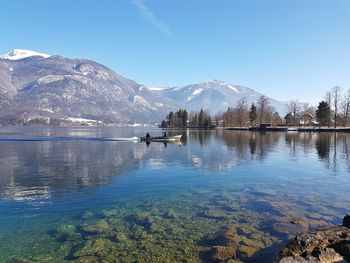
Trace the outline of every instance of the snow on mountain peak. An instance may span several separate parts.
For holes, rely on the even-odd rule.
[[[200,84],[208,86],[206,85],[209,85],[217,86],[217,85],[225,87],[235,92],[235,93],[239,93],[239,90],[233,85],[221,80],[217,80],[215,79],[213,80],[205,81]]]
[[[14,49],[8,53],[0,56],[0,59],[17,60],[18,60],[34,56],[39,56],[45,58],[47,58],[51,56],[51,55],[46,54],[33,51],[29,50],[19,49]]]

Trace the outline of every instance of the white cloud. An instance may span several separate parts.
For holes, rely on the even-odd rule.
[[[164,23],[156,18],[155,16],[144,3],[143,0],[130,0],[130,1],[138,10],[143,17],[156,28],[163,33],[172,38],[175,38],[169,27]]]

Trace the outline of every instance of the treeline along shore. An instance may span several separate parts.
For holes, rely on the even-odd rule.
[[[288,104],[287,113],[281,116],[279,112],[270,104],[269,99],[265,96],[261,96],[249,106],[245,97],[237,101],[235,107],[230,107],[224,112],[212,115],[207,111],[202,109],[198,112],[189,112],[185,109],[180,109],[175,112],[171,111],[162,122],[160,128],[213,128],[217,127],[229,130],[271,131],[321,132],[350,132],[349,120],[350,102],[350,90],[343,94],[341,87],[335,86],[331,91],[327,92],[323,100],[318,103],[317,107],[312,106],[308,103],[299,103],[298,100],[291,100]]]

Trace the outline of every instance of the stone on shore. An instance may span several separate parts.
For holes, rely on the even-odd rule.
[[[338,226],[321,229],[316,231],[297,235],[280,253],[282,257],[279,263],[306,262],[347,262],[343,260],[350,260],[350,228]]]
[[[350,228],[350,216],[348,213],[343,219],[342,227],[343,226],[349,228]]]

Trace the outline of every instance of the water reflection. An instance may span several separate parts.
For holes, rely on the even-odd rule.
[[[0,195],[4,198],[11,198],[17,200],[22,200],[26,198],[32,199],[36,197],[48,196],[47,192],[56,189],[67,189],[70,191],[76,191],[82,188],[94,186],[107,183],[112,175],[117,175],[129,170],[136,169],[145,151],[139,147],[134,148],[132,144],[120,143],[121,144],[112,143],[83,143],[75,141],[76,142],[29,142],[5,143],[1,144],[0,153],[0,164],[1,168],[0,175]]]
[[[325,160],[325,159],[329,159],[330,148],[331,142],[330,138],[330,134],[326,133],[328,134],[320,134],[318,135],[315,143],[315,147],[317,151],[319,158]]]
[[[335,174],[345,166],[348,171],[350,167],[349,135],[344,133],[335,134],[327,133],[280,133],[276,132],[266,133],[214,130],[189,130],[185,131],[173,131],[174,135],[182,132],[183,136],[182,143],[176,144],[152,143],[148,145],[141,143],[78,141],[80,140],[68,141],[9,142],[0,144],[0,198],[18,200],[49,199],[54,195],[62,194],[58,189],[74,192],[108,183],[112,177],[118,176],[130,171],[141,169],[145,166],[157,166],[173,164],[186,165],[215,172],[223,171],[258,161],[263,162],[270,160],[275,153],[283,155],[288,152],[291,160],[312,158],[318,156],[319,161]],[[51,135],[69,136],[79,134],[83,136],[106,136],[106,132],[92,130],[60,131],[39,131],[43,133]],[[29,137],[38,134],[34,131],[29,133]],[[3,137],[11,135],[8,131]]]

